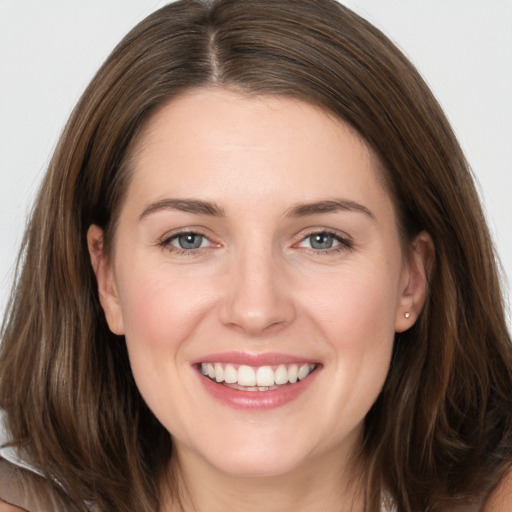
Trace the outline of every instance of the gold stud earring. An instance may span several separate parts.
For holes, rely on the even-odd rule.
[[[410,317],[410,313],[409,312],[405,312],[404,317],[405,315],[406,320],[407,319]]]

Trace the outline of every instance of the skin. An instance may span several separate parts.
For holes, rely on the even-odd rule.
[[[16,512],[20,511],[23,512],[27,512],[26,509],[21,509],[23,508],[18,507],[2,501],[0,501],[0,512]]]
[[[363,502],[357,485],[359,472],[350,460],[360,446],[364,417],[379,394],[388,371],[394,335],[414,325],[425,297],[426,273],[433,251],[431,238],[423,232],[408,244],[400,240],[393,202],[385,188],[375,157],[363,141],[347,126],[317,108],[296,100],[277,97],[248,97],[224,89],[202,89],[177,97],[155,114],[142,133],[133,152],[133,174],[121,212],[110,258],[102,252],[102,229],[92,225],[88,234],[91,259],[98,281],[100,299],[112,332],[125,335],[135,381],[151,410],[172,435],[176,454],[173,460],[186,491],[185,508],[197,510],[280,510],[341,510],[362,510]],[[221,403],[204,391],[198,370],[192,363],[212,353],[235,351],[253,354],[276,352],[305,358],[319,364],[309,387],[295,399],[280,407],[264,410],[240,410]],[[209,201],[217,206],[219,215],[160,207],[168,199]],[[356,208],[322,212],[305,209],[297,216],[297,205],[336,200],[347,201]],[[187,252],[179,251],[179,232],[197,232],[202,247]],[[319,249],[310,235],[321,235],[334,246]]]
[[[483,512],[512,512],[512,471],[509,471],[502,479],[501,481],[491,493],[483,509]]]

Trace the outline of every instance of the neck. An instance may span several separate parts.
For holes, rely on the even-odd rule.
[[[301,467],[281,475],[251,477],[228,474],[218,470],[194,454],[184,453],[175,453],[168,478],[174,482],[173,489],[179,489],[180,500],[167,498],[164,510],[170,512],[219,512],[227,510],[244,510],[244,512],[276,512],[286,510],[297,512],[309,512],[313,510],[322,510],[322,512],[364,512],[364,490],[362,471],[353,464],[340,464],[339,457],[322,457],[321,461],[309,461],[307,467]]]

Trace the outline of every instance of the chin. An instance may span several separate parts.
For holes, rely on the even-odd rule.
[[[221,461],[215,461],[215,465],[220,471],[229,475],[248,478],[254,478],[275,477],[285,475],[293,472],[300,467],[300,462],[295,458],[291,460],[287,458],[283,458],[282,453],[271,456],[266,456],[262,454],[255,456],[233,454]]]
[[[223,442],[227,449],[208,450],[203,456],[207,459],[211,466],[215,467],[222,472],[231,475],[236,475],[242,477],[273,477],[288,474],[295,471],[303,465],[307,463],[311,455],[309,446],[299,446],[295,443],[286,442],[281,439],[260,439],[259,442],[250,436],[242,442]]]

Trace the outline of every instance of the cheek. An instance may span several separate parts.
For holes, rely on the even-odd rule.
[[[308,294],[309,309],[317,320],[317,324],[323,326],[330,334],[329,338],[335,345],[348,348],[355,343],[355,349],[362,349],[370,345],[379,345],[383,334],[387,334],[386,338],[393,334],[398,298],[398,280],[391,277],[398,274],[394,272],[387,272],[386,268],[370,270],[365,267],[361,270],[352,269],[329,276],[322,284],[322,288]]]
[[[394,308],[390,307],[390,299],[385,293],[380,295],[374,287],[370,287],[363,296],[354,294],[350,297],[344,297],[340,300],[335,323],[329,325],[330,331],[328,335],[339,364],[340,376],[352,381],[354,385],[354,390],[358,389],[356,382],[362,390],[374,388],[374,383],[378,389],[383,382],[388,372],[394,337]]]
[[[339,386],[337,399],[344,404],[343,409],[345,413],[350,409],[352,417],[362,419],[378,396],[388,373],[394,338],[394,327],[398,285],[396,280],[389,277],[398,275],[382,269],[378,272],[361,271],[360,273],[354,270],[348,274],[331,279],[326,285],[330,291],[309,305],[312,319],[321,330],[321,336],[329,342],[332,358],[335,362],[332,379]]]
[[[149,271],[145,269],[139,272],[135,268],[128,274],[130,279],[120,279],[119,292],[127,342],[130,345],[136,343],[144,347],[163,350],[174,347],[184,339],[197,324],[199,318],[209,306],[210,298],[206,289],[198,288],[196,283],[176,272],[171,272],[167,269],[156,269]]]
[[[209,297],[204,293],[194,293],[195,287],[190,286],[190,280],[171,272],[167,268],[137,269],[135,265],[126,265],[124,270],[131,269],[128,274],[119,273],[119,293],[125,329],[125,336],[132,372],[140,392],[148,406],[169,431],[179,431],[183,427],[175,411],[186,410],[190,399],[182,386],[186,344],[209,305]]]

